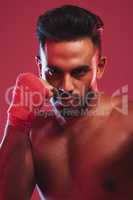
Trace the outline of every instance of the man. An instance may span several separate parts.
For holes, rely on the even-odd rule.
[[[8,111],[8,119],[5,133],[0,152],[0,200],[7,200],[11,199],[20,200],[24,200],[29,199],[36,184],[41,195],[41,198],[45,197],[48,200],[116,200],[132,200],[133,198],[133,136],[133,126],[132,122],[133,114],[131,101],[128,104],[129,110],[125,101],[124,105],[121,96],[112,98],[100,93],[97,84],[97,80],[101,78],[103,73],[106,60],[102,55],[101,35],[103,28],[103,22],[98,16],[84,9],[74,6],[66,5],[50,11],[39,17],[37,25],[37,34],[39,41],[39,54],[36,59],[39,70],[40,78],[30,73],[22,74],[17,79],[12,101]],[[28,103],[20,102],[22,93],[28,98]]]

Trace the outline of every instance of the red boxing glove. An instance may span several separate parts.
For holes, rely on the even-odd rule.
[[[13,91],[12,101],[10,106],[8,110],[8,116],[9,124],[11,124],[15,126],[18,125],[30,125],[33,120],[36,116],[40,109],[43,107],[43,111],[48,112],[52,111],[52,105],[49,103],[48,105],[48,99],[50,96],[50,92],[41,79],[40,79],[35,75],[31,73],[21,73],[18,77],[16,81],[16,84]]]

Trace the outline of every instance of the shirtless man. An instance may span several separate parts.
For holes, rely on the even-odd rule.
[[[64,6],[46,13],[39,18],[37,26],[37,33],[40,45],[39,54],[36,59],[40,74],[39,78],[29,73],[21,74],[17,80],[12,103],[8,111],[8,119],[1,147],[0,156],[0,200],[29,200],[36,184],[43,200],[43,196],[48,200],[133,200],[133,122],[133,106],[132,102],[128,102],[128,108],[125,100],[120,97],[115,97],[111,98],[100,93],[97,84],[97,80],[101,78],[104,71],[105,59],[102,55],[101,42],[101,32],[103,29],[103,23],[99,17],[81,8],[74,6]],[[22,106],[19,105],[20,95],[20,86],[28,86],[29,90],[33,92],[39,92],[47,102],[48,106],[40,101],[37,96],[32,95],[32,105]],[[33,112],[38,109],[40,112]],[[123,113],[121,111],[124,106]]]

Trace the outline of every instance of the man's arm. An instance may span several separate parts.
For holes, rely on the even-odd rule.
[[[10,125],[7,125],[5,132],[4,138],[0,147],[0,200],[7,200],[11,199],[16,200],[29,200],[31,196],[33,190],[35,186],[34,166],[33,165],[32,152],[29,137],[28,129],[24,128],[20,128],[14,127]]]
[[[51,93],[45,83],[35,75],[31,73],[21,73],[17,78],[15,86],[13,92],[12,96],[12,100],[7,113],[8,115],[7,127],[5,131],[5,135],[2,143],[0,149],[0,200],[11,200],[9,199],[18,200],[29,200],[35,185],[34,166],[33,167],[32,151],[29,134],[30,134],[30,130],[33,122],[36,118],[38,111],[44,104],[45,112],[47,111],[46,100],[51,97]]]

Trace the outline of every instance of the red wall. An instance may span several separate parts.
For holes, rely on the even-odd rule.
[[[103,45],[104,53],[107,57],[108,61],[103,79],[99,83],[101,89],[107,93],[111,95],[116,89],[120,88],[124,85],[128,84],[129,90],[129,95],[130,99],[133,99],[133,91],[132,87],[133,83],[132,77],[133,69],[133,61],[131,56],[132,48],[132,40],[133,30],[132,26],[133,14],[132,10],[133,4],[131,0],[115,0],[110,1],[104,0],[77,0],[73,1],[67,0],[51,0],[47,1],[43,0],[38,0],[20,1],[16,0],[8,1],[1,1],[0,10],[0,55],[0,61],[1,65],[0,70],[1,81],[0,88],[0,140],[2,136],[6,119],[6,110],[8,106],[5,101],[5,93],[8,87],[14,84],[17,75],[21,72],[31,71],[37,73],[37,71],[34,58],[36,54],[37,50],[37,42],[35,34],[35,26],[37,17],[41,14],[46,10],[53,7],[59,6],[63,4],[76,4],[82,6],[95,12],[102,17],[105,24],[104,41]],[[34,200],[37,200],[38,198],[34,196]]]

